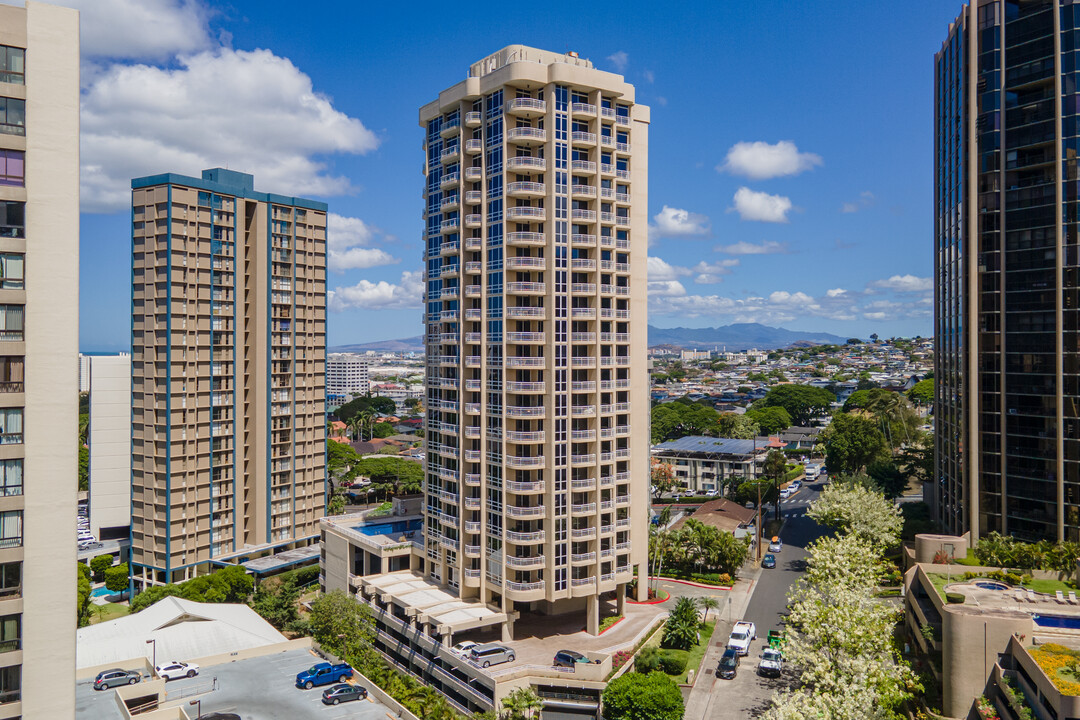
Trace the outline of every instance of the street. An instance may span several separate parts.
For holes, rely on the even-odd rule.
[[[786,520],[780,536],[784,544],[782,552],[776,554],[777,568],[760,570],[742,616],[732,618],[726,607],[720,609],[722,621],[717,627],[710,647],[701,667],[703,675],[693,689],[687,704],[686,720],[731,720],[760,716],[768,706],[773,693],[793,679],[788,667],[780,679],[768,679],[757,676],[756,667],[770,629],[783,629],[789,590],[801,576],[805,566],[806,546],[826,531],[805,515],[806,508],[819,494],[820,485],[810,485],[780,504]],[[758,638],[751,645],[749,654],[742,659],[736,678],[724,681],[715,677],[715,670],[733,621],[742,619],[755,622]]]

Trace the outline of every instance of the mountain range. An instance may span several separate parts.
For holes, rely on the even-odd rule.
[[[648,342],[649,346],[668,345],[682,348],[703,350],[716,348],[737,351],[755,348],[765,350],[787,347],[797,343],[816,344],[843,344],[847,338],[823,332],[796,331],[753,323],[741,323],[711,328],[659,328],[648,325]],[[423,352],[423,336],[419,336],[359,344],[342,345],[330,348],[329,352],[362,353],[367,351],[388,352]]]

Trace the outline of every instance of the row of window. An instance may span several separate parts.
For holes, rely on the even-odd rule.
[[[25,85],[25,50],[21,48],[0,45],[0,82]]]

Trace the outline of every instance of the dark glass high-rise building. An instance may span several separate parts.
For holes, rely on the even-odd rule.
[[[1080,5],[1068,0],[973,0],[953,23],[935,61],[935,137],[936,481],[934,509],[945,530],[983,535],[993,530],[1025,539],[1080,540],[1080,334],[1078,330],[1078,211],[1080,188],[1077,159],[1080,148]]]

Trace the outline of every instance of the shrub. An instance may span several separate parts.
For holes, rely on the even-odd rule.
[[[86,564],[78,561],[77,565],[80,578],[85,578],[88,582],[92,576],[92,571],[90,567]]]
[[[617,678],[607,685],[603,693],[602,700],[605,711],[604,715],[609,720],[636,720],[640,718],[648,718],[652,720],[682,720],[684,712],[684,704],[681,692],[673,680],[662,673],[651,673],[647,674],[629,673]]]
[[[93,573],[93,577],[96,582],[104,581],[104,575],[106,570],[113,565],[114,557],[110,554],[102,554],[91,559],[90,564],[90,568]]]
[[[122,564],[106,569],[104,574],[105,578],[105,585],[107,589],[113,592],[122,592],[128,588],[128,580],[129,572],[127,562]]]
[[[659,669],[666,674],[675,676],[680,675],[685,672],[689,659],[689,655],[688,651],[682,650],[669,650],[662,650],[659,656]]]
[[[946,592],[946,599],[947,603],[952,604],[960,604],[964,603],[966,598],[964,594],[955,592]]]
[[[301,586],[306,585],[317,580],[320,573],[320,568],[318,564],[314,564],[296,570],[296,582],[297,586]]]
[[[647,673],[659,670],[660,658],[660,652],[659,648],[653,647],[643,649],[635,660],[635,671],[641,673]]]

